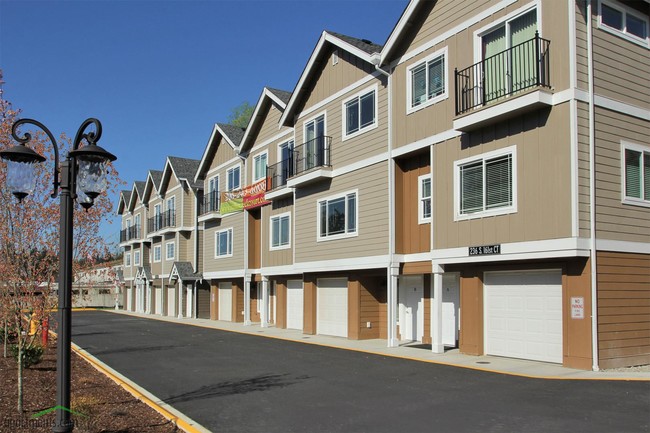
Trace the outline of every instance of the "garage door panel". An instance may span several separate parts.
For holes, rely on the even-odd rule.
[[[546,272],[532,271],[517,273],[486,273],[484,278],[485,300],[485,348],[487,354],[562,363],[562,289],[560,272]]]
[[[347,279],[319,279],[317,282],[318,299],[317,300],[317,334],[347,337],[347,318],[348,314],[347,309]]]

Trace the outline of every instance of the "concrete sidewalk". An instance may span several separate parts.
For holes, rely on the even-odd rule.
[[[386,347],[386,341],[382,339],[364,340],[350,340],[342,338],[319,335],[306,335],[297,330],[283,329],[273,327],[263,328],[258,324],[246,326],[242,323],[186,318],[179,319],[171,317],[112,310],[101,310],[104,311],[144,318],[207,328],[279,339],[386,356],[458,367],[482,371],[525,377],[543,379],[582,380],[617,380],[650,381],[650,371],[589,371],[567,368],[557,364],[491,356],[474,356],[460,354],[457,348],[438,355],[419,344],[404,345],[392,348]]]

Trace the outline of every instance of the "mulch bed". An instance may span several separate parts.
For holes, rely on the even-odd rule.
[[[75,432],[104,433],[162,433],[179,432],[175,425],[126,391],[79,356],[73,352],[71,363],[71,409],[86,416],[73,416],[75,423]],[[10,354],[6,359],[2,355],[2,346],[0,346],[0,432],[51,432],[51,426],[55,415],[51,413],[32,420],[33,415],[56,405],[56,351],[55,342],[46,349],[42,362],[24,370],[24,412],[21,416],[17,411],[17,364]]]

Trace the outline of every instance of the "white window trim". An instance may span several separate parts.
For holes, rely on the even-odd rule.
[[[431,192],[433,192],[433,188],[432,175],[431,173],[427,173],[427,174],[419,176],[418,179],[418,220],[419,224],[426,224],[432,222],[432,215],[427,218],[423,217],[422,192],[422,182],[425,178],[431,180]],[[432,194],[428,199],[432,200]],[[431,209],[433,213],[433,208],[431,205]]]
[[[131,267],[131,253],[125,253],[125,267]]]
[[[271,251],[282,250],[291,248],[291,237],[292,233],[291,226],[291,212],[286,212],[276,215],[272,215],[269,219],[269,250]],[[289,217],[289,231],[288,238],[289,240],[287,245],[282,245],[275,247],[272,245],[273,233],[273,220],[282,218],[284,217]]]
[[[131,227],[131,218],[127,218],[125,221],[125,229],[127,229]]]
[[[379,113],[378,108],[378,101],[379,97],[378,86],[377,84],[367,87],[342,101],[341,105],[342,121],[342,142],[352,138],[379,127],[378,117]],[[361,128],[357,131],[347,135],[347,119],[346,104],[371,92],[374,92],[374,119],[373,123]]]
[[[141,262],[141,254],[140,250],[137,250],[133,252],[133,265],[136,266],[140,266]]]
[[[621,143],[621,188],[622,204],[645,207],[650,207],[650,200],[646,200],[643,198],[627,197],[626,194],[626,183],[627,183],[625,167],[625,151],[626,149],[638,152],[650,154],[650,146],[643,145],[622,140]],[[643,186],[643,176],[640,180]],[[643,191],[641,196],[643,197]]]
[[[176,246],[175,241],[170,241],[165,243],[165,260],[169,261],[170,260],[174,260],[175,258]],[[173,250],[174,254],[172,257],[169,257],[168,252],[168,247],[170,244],[174,246]]]
[[[509,147],[462,159],[454,162],[453,180],[454,186],[454,221],[460,221],[476,219],[486,217],[516,213],[518,208],[517,203],[517,185],[518,181],[517,172],[517,153],[516,144]],[[512,154],[512,205],[504,207],[468,214],[460,214],[460,167],[469,163],[489,159],[497,158],[508,154]]]
[[[624,5],[617,2],[603,0],[598,1],[598,28],[609,33],[627,40],[643,47],[650,48],[650,20],[636,11]],[[620,11],[623,15],[623,24],[626,25],[626,15],[629,14],[640,20],[644,21],[646,24],[646,29],[647,35],[645,39],[641,39],[635,35],[629,33],[625,30],[622,31],[615,28],[613,28],[602,22],[602,3],[616,10]]]
[[[252,172],[253,183],[260,181],[266,177],[266,170],[262,177],[258,178],[255,176],[256,158],[263,156],[261,155],[266,155],[266,167],[268,168],[269,164],[269,160],[268,149],[265,150],[260,152],[254,155],[252,159],[253,163]]]
[[[307,124],[313,121],[321,116],[323,116],[324,122],[324,135],[327,136],[327,123],[328,125],[327,116],[327,111],[325,110],[303,121],[303,140],[301,145],[306,143],[307,139],[306,138],[306,130]],[[295,142],[294,140],[294,148],[296,147]]]
[[[160,245],[155,245],[152,249],[153,262],[156,263],[161,262],[162,258],[162,252],[161,250],[162,246]],[[156,250],[160,251],[159,252],[159,257],[160,258],[156,259]]]
[[[242,165],[243,164],[239,163],[231,166],[227,168],[226,173],[226,190],[229,191],[233,191],[230,189],[230,185],[228,185],[229,179],[229,173],[230,171],[235,169],[235,168],[239,167],[239,189],[243,188],[242,187],[243,182],[242,169]]]
[[[317,233],[317,242],[323,242],[359,236],[360,228],[359,201],[359,190],[355,189],[334,195],[322,198],[317,200],[316,205]],[[351,194],[355,194],[355,202],[356,228],[354,232],[350,233],[344,233],[321,237],[320,210],[320,203],[340,198],[344,198]],[[346,221],[347,219],[347,201],[346,203]]]
[[[210,181],[214,179],[216,179],[216,183],[215,181],[216,187],[216,191],[218,191],[220,190],[220,186],[219,184],[220,180],[220,176],[221,175],[217,174],[216,175],[209,177],[205,185],[205,189],[209,194]]]
[[[448,47],[446,46],[441,49],[423,58],[409,64],[406,68],[406,111],[407,115],[418,111],[448,98],[450,85],[449,80],[449,64]],[[411,71],[424,63],[426,63],[435,58],[440,56],[444,56],[444,61],[445,65],[444,69],[445,85],[444,93],[428,100],[416,106],[412,106],[412,75]]]
[[[226,228],[221,230],[216,231],[214,237],[214,255],[215,259],[219,259],[231,257],[233,256],[234,244],[234,230],[231,226],[230,228]],[[227,232],[230,231],[230,253],[222,255],[218,255],[218,245],[219,233]]]

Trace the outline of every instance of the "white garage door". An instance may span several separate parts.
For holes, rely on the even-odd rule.
[[[562,363],[562,287],[560,271],[532,271],[512,273],[484,273],[485,326],[485,350],[486,354],[559,363]]]
[[[287,328],[302,330],[303,328],[303,284],[301,280],[289,280],[287,283]]]
[[[162,288],[158,287],[154,288],[155,292],[155,314],[162,314],[163,310],[163,292]]]
[[[218,320],[232,321],[232,283],[228,282],[219,283],[219,296],[218,303],[219,315]]]
[[[127,290],[126,310],[129,311],[133,311],[133,290],[130,286]]]
[[[347,279],[318,279],[317,284],[317,334],[347,337],[348,319],[348,300]]]
[[[171,316],[172,317],[176,315],[176,288],[172,287],[170,287],[166,289],[168,294],[167,299],[167,316]]]

